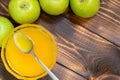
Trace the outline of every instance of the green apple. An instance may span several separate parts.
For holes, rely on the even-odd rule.
[[[69,0],[39,0],[41,7],[43,10],[44,11],[49,14],[52,15],[59,15],[63,13],[64,13],[67,8],[69,4]]]
[[[70,0],[70,5],[73,12],[77,15],[84,18],[88,18],[94,16],[98,11],[100,7],[100,0]]]
[[[40,6],[38,0],[10,0],[8,7],[8,8],[10,15],[17,23],[22,24],[28,23],[32,23],[37,20],[40,14]]]
[[[7,18],[0,16],[0,48],[5,37],[14,27],[13,25]]]

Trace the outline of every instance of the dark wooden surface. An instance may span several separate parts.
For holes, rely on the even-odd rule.
[[[93,17],[88,19],[84,19],[77,16],[73,14],[70,8],[63,14],[59,16],[51,16],[47,14],[42,11],[40,16],[38,20],[34,23],[42,25],[53,34],[56,40],[58,47],[59,51],[58,56],[57,63],[54,68],[53,71],[58,77],[61,80],[120,80],[120,0],[101,0],[101,7],[98,13]],[[0,0],[0,15],[4,16],[8,18],[12,21],[15,26],[17,26],[20,24],[16,24],[11,18],[8,13],[7,5],[8,5],[9,0]],[[0,61],[0,80],[18,80],[15,78],[10,74],[6,71],[2,63],[2,61]],[[49,76],[47,76],[39,80],[51,80]]]

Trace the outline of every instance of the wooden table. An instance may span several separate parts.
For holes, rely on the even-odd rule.
[[[58,47],[59,53],[57,61],[57,63],[54,68],[53,71],[58,77],[61,80],[120,80],[120,30],[120,0],[101,0],[101,7],[98,13],[93,17],[88,19],[84,19],[77,16],[73,14],[70,8],[63,14],[59,16],[51,16],[47,14],[42,11],[40,16],[39,18],[35,23],[43,26],[51,32],[54,36],[56,40]],[[20,24],[16,24],[11,18],[8,13],[7,5],[8,5],[9,0],[0,0],[0,15],[4,16],[8,18],[12,21],[15,26],[17,26]],[[15,78],[10,74],[6,71],[2,63],[2,61],[0,61],[0,80],[18,80]],[[51,80],[49,76],[47,76],[42,79],[39,80]],[[95,79],[98,78],[99,76],[99,79]]]

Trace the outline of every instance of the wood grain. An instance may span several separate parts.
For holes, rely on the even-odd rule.
[[[58,62],[62,64],[70,69],[75,71],[75,72],[83,75],[87,78],[89,73],[91,74],[90,76],[98,77],[99,76],[104,73],[107,73],[120,75],[120,66],[118,63],[120,60],[120,51],[117,47],[106,40],[91,32],[82,27],[82,26],[72,23],[67,19],[61,16],[60,18],[56,17],[51,17],[53,18],[52,20],[50,15],[49,17],[47,14],[42,14],[40,20],[39,19],[36,23],[40,24],[44,26],[50,31],[52,32],[55,37],[59,47],[59,53]],[[86,72],[88,73],[88,74],[83,73]],[[48,21],[50,22],[47,22]],[[115,66],[112,66],[113,65]]]
[[[120,59],[120,50],[119,48],[120,44],[119,40],[120,30],[120,15],[119,17],[120,11],[120,0],[101,0],[101,6],[100,10],[97,15],[93,17],[88,19],[84,19],[74,15],[71,11],[70,8],[62,15],[58,16],[51,16],[47,14],[42,11],[40,16],[38,20],[35,23],[43,26],[53,34],[57,43],[58,47],[59,53],[56,66],[54,67],[53,71],[60,79],[61,80],[89,80],[87,79],[94,80],[106,80],[110,79],[111,75],[117,76],[118,77],[112,80],[118,79],[119,80],[120,72],[120,63],[119,65]],[[7,7],[9,0],[0,0],[0,15],[5,16],[11,20],[15,26],[19,25],[15,23],[11,18],[8,13]],[[3,77],[4,78],[1,77],[0,79],[4,80],[13,79],[11,80],[16,80],[16,79],[12,77],[12,75],[1,69],[1,71],[6,73],[0,73]],[[108,79],[99,78],[105,75],[105,77],[107,73]],[[46,76],[46,77],[41,80],[50,80],[50,77]],[[8,78],[3,74],[8,74],[10,78]],[[1,66],[3,67],[3,65],[1,62]]]
[[[9,0],[3,1],[5,0],[0,0],[0,15],[5,16],[9,17],[7,16],[9,16],[7,7],[8,1]]]
[[[67,14],[64,16],[67,18],[73,23],[80,25],[81,25],[85,28],[95,33],[109,41],[114,44],[118,46],[120,46],[120,36],[119,38],[120,32],[120,25],[119,27],[120,23],[120,0],[101,0],[101,6],[99,11],[96,15],[96,16],[93,17],[88,19],[84,19],[74,15],[71,11]]]
[[[95,79],[96,80],[120,80],[120,77],[115,75],[104,74]]]

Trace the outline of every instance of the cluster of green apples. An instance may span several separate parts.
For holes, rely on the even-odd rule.
[[[70,2],[70,6],[73,12],[77,15],[84,18],[88,18],[94,16],[98,11],[100,7],[100,0],[10,0],[8,7],[9,13],[13,20],[14,20],[18,23],[20,24],[31,23],[35,22],[39,17],[40,15],[41,9],[48,14],[53,15],[59,15],[65,12],[69,5]],[[4,38],[9,32],[11,30],[15,27],[13,25],[7,18],[0,16],[0,46],[1,48],[2,42]]]
[[[100,0],[11,0],[9,3],[8,7],[9,11],[9,12],[11,16],[16,22],[21,24],[28,23],[32,23],[38,19],[40,15],[41,9],[48,14],[53,15],[59,15],[65,12],[69,5],[70,2],[70,6],[73,12],[77,15],[84,18],[88,18],[94,16],[97,12],[99,10],[100,4]]]

